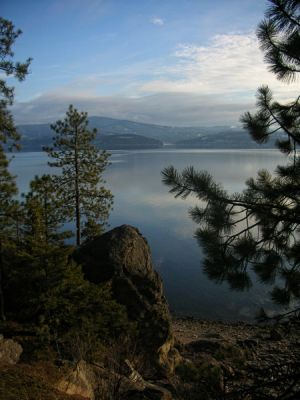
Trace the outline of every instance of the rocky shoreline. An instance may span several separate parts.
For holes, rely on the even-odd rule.
[[[218,321],[199,320],[191,317],[183,318],[178,318],[174,317],[172,322],[175,337],[179,343],[185,347],[190,347],[194,344],[203,342],[203,348],[206,342],[209,348],[209,343],[213,343],[217,346],[222,344],[226,344],[243,348],[247,348],[252,350],[253,359],[262,360],[277,361],[298,360],[300,355],[300,323],[296,323],[288,322],[280,324],[250,324],[242,322],[229,323]]]
[[[0,400],[35,400],[40,398],[44,400],[65,399],[114,400],[204,400],[229,399],[233,400],[278,399],[300,399],[300,317],[280,324],[253,324],[241,322],[232,323],[200,320],[192,318],[177,318],[171,315],[164,295],[162,281],[153,267],[150,250],[147,241],[136,228],[126,225],[114,229],[82,246],[76,253],[76,259],[80,262],[85,278],[94,285],[106,284],[120,305],[124,307],[131,322],[130,329],[96,348],[97,342],[88,343],[88,337],[73,339],[70,358],[62,357],[52,342],[43,343],[37,327],[11,321],[3,325],[0,337],[0,365],[1,373]]]
[[[269,399],[276,398],[287,388],[291,380],[286,376],[291,373],[295,376],[299,376],[300,338],[300,323],[273,324],[267,325],[200,320],[192,318],[180,318],[172,317],[172,327],[176,348],[181,357],[175,373],[164,379],[145,381],[142,376],[143,372],[132,368],[127,375],[120,376],[121,381],[131,388],[132,399],[156,399],[167,400],[176,399],[180,400],[189,399],[256,399],[263,398],[263,393],[268,393]],[[34,386],[38,386],[41,390],[48,391],[49,395],[44,399],[52,399],[51,393],[59,398],[81,399],[88,398],[99,399],[95,395],[87,396],[86,377],[88,368],[84,366],[81,371],[75,369],[75,374],[65,366],[57,368],[52,364],[42,362],[26,364],[20,362],[15,365],[15,361],[2,370],[2,375],[6,389],[14,382],[20,385]],[[102,366],[96,365],[93,369],[93,377],[97,376],[105,382],[110,381],[112,372]],[[63,390],[62,383],[62,376],[66,376],[66,372],[62,373],[64,369],[73,375],[74,395],[71,390]],[[13,400],[15,395],[9,395],[7,399]],[[198,397],[199,390],[203,391],[203,396]],[[296,383],[295,390],[299,390],[299,383]],[[9,348],[10,356],[13,348]]]
[[[241,322],[231,323],[216,321],[208,321],[191,318],[173,318],[173,330],[182,356],[189,362],[214,366],[220,369],[220,383],[221,389],[228,398],[262,398],[265,393],[276,396],[283,392],[293,380],[292,375],[299,382],[294,385],[299,390],[300,360],[300,321],[289,321],[279,324],[249,324]],[[254,397],[249,397],[255,386],[259,386]]]

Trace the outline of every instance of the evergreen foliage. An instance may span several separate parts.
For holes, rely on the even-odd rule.
[[[129,326],[125,309],[114,300],[108,288],[95,285],[85,280],[80,266],[73,261],[74,246],[64,244],[64,239],[70,236],[68,232],[62,230],[62,225],[65,221],[64,210],[60,193],[56,189],[55,179],[48,175],[43,175],[34,179],[30,184],[30,190],[25,196],[19,212],[20,222],[20,228],[19,239],[10,242],[10,246],[6,246],[3,269],[4,283],[3,288],[6,301],[6,311],[9,318],[18,322],[33,325],[39,339],[39,347],[43,348],[47,344],[52,344],[61,356],[70,358],[74,356],[71,350],[78,345],[74,341],[74,336],[83,343],[87,339],[91,346],[90,352],[94,351],[105,342],[118,335]]]
[[[5,320],[7,315],[10,320],[32,325],[45,349],[45,343],[55,344],[55,349],[71,357],[70,349],[75,346],[74,337],[79,337],[82,342],[89,340],[92,350],[122,332],[129,327],[125,309],[112,298],[109,288],[92,284],[84,279],[80,266],[75,263],[72,258],[74,247],[66,245],[64,241],[71,233],[63,230],[64,224],[75,216],[72,209],[76,209],[77,235],[77,244],[80,244],[82,217],[85,218],[85,238],[98,232],[107,218],[112,199],[111,192],[99,186],[102,182],[101,174],[107,164],[107,154],[96,150],[91,142],[95,137],[96,132],[87,130],[87,114],[77,112],[71,105],[64,121],[58,121],[53,127],[57,134],[53,149],[49,149],[49,154],[58,160],[50,164],[62,168],[62,175],[56,176],[44,175],[40,177],[36,176],[30,184],[30,189],[20,204],[15,198],[18,191],[14,178],[8,170],[9,164],[5,151],[9,148],[17,147],[19,136],[8,108],[13,103],[14,89],[8,86],[4,80],[0,78],[0,283],[0,319]],[[0,71],[21,81],[26,77],[31,59],[23,63],[14,62],[12,47],[14,42],[21,33],[10,21],[0,18]]]
[[[266,12],[266,17],[259,25],[257,31],[257,36],[260,41],[261,47],[265,54],[265,61],[269,64],[269,68],[278,78],[288,82],[292,81],[295,77],[296,73],[300,72],[300,59],[299,55],[300,41],[299,31],[300,25],[299,4],[299,0],[268,0],[271,4]]]
[[[30,323],[34,326],[38,336],[43,343],[55,344],[56,350],[67,353],[63,356],[72,356],[69,354],[75,335],[83,340],[92,340],[94,348],[116,337],[129,326],[125,309],[112,298],[109,288],[91,283],[85,280],[80,267],[72,259],[73,247],[41,242],[37,240],[32,240],[9,252],[10,260],[5,269],[6,275],[4,290],[7,306],[7,314],[10,319],[26,324]]]
[[[8,168],[9,163],[2,147],[0,144],[0,319],[5,321],[5,305],[3,289],[4,271],[6,248],[11,246],[12,237],[16,236],[18,230],[16,224],[18,220],[18,209],[19,211],[18,203],[13,199],[17,192],[17,188],[13,176],[9,173]]]
[[[3,147],[0,146],[0,237],[6,237],[10,235],[15,215],[16,208],[16,204],[13,199],[17,192],[17,188],[14,177],[9,173],[8,168],[9,162],[4,151]]]
[[[3,289],[3,282],[6,248],[12,246],[12,237],[18,233],[18,203],[14,200],[14,196],[18,193],[14,178],[8,171],[9,162],[5,153],[4,145],[11,147],[17,146],[16,143],[19,137],[15,127],[13,119],[8,107],[13,104],[14,94],[14,88],[7,85],[7,83],[1,76],[0,83],[0,319],[5,320],[5,313]],[[27,59],[25,63],[15,62],[13,59],[14,54],[12,48],[15,41],[21,33],[21,30],[16,30],[12,22],[0,17],[0,72],[8,77],[14,77],[20,81],[24,80],[27,74],[31,59]]]
[[[300,159],[297,153],[300,142],[300,107],[299,98],[288,104],[281,104],[273,100],[271,90],[263,85],[257,92],[257,104],[258,110],[255,114],[247,113],[241,118],[245,128],[258,143],[266,142],[270,136],[279,131],[283,134],[277,142],[278,150],[290,155],[286,166],[277,166],[274,176],[265,170],[259,171],[256,178],[250,178],[246,183],[246,189],[241,193],[230,194],[214,181],[211,175],[205,171],[195,171],[193,167],[188,167],[180,174],[172,165],[163,171],[163,182],[170,187],[170,192],[184,198],[193,193],[201,201],[201,205],[195,207],[190,210],[191,217],[200,226],[196,232],[196,237],[203,248],[205,257],[204,270],[211,279],[217,282],[227,281],[232,289],[243,290],[249,288],[252,284],[250,270],[254,271],[261,282],[272,285],[271,296],[274,302],[284,305],[300,300]],[[268,64],[278,78],[290,82],[296,77],[296,73],[300,71],[300,2],[293,0],[268,0],[271,4],[266,13],[266,19],[259,25],[257,33]]]
[[[57,133],[54,139],[53,147],[45,149],[52,158],[57,160],[49,163],[50,166],[61,168],[61,175],[55,176],[55,183],[58,187],[63,200],[64,207],[70,220],[75,220],[76,224],[76,244],[80,245],[82,238],[89,238],[98,235],[102,230],[108,218],[113,196],[109,190],[102,186],[105,183],[102,178],[102,174],[108,162],[108,154],[104,151],[100,151],[91,143],[95,138],[96,134],[96,130],[88,131],[88,118],[87,113],[79,112],[71,104],[64,120],[57,121],[51,128]]]
[[[0,319],[5,321],[5,297],[3,292],[3,288],[5,283],[5,267],[7,255],[7,248],[13,248],[16,240],[18,240],[19,234],[19,216],[20,210],[18,202],[13,198],[17,193],[17,189],[14,177],[9,173],[8,168],[9,162],[2,146],[0,144]]]
[[[67,217],[62,199],[56,186],[54,177],[48,175],[44,175],[40,177],[36,176],[30,183],[30,190],[25,196],[23,223],[23,234],[27,240],[36,240],[42,243],[48,244],[51,243],[63,243],[63,240],[71,236],[71,232],[62,230],[62,227]]]
[[[32,58],[28,58],[24,63],[14,61],[13,58],[14,54],[12,48],[15,41],[22,32],[22,31],[18,29],[16,30],[12,22],[0,17],[0,71],[8,77],[14,76],[18,81],[23,81],[28,73],[29,66]],[[0,143],[7,143],[7,141],[15,141],[19,139],[19,135],[16,130],[12,116],[8,108],[8,106],[13,104],[14,96],[14,88],[7,85],[6,81],[1,78],[0,81]]]
[[[74,341],[74,336],[83,343],[88,340],[90,344],[89,352],[93,352],[104,343],[117,336],[129,327],[125,309],[112,298],[109,288],[95,285],[85,280],[80,267],[73,260],[74,247],[64,244],[64,240],[68,237],[70,233],[62,230],[62,225],[65,221],[65,213],[60,193],[56,188],[56,180],[47,174],[40,177],[36,176],[30,184],[30,190],[25,196],[18,213],[20,221],[18,240],[10,240],[10,246],[6,246],[3,268],[4,283],[3,288],[6,301],[7,316],[11,319],[23,323],[33,325],[39,339],[39,347],[43,348],[47,344],[52,344],[62,357],[72,358],[74,349],[77,345]]]

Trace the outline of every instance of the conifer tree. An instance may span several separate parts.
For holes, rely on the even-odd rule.
[[[45,175],[40,177],[36,176],[30,183],[30,191],[24,195],[24,199],[20,208],[20,239],[16,247],[10,251],[11,258],[6,270],[6,283],[5,287],[6,295],[9,301],[9,312],[16,318],[30,319],[45,312],[45,301],[52,298],[54,289],[69,272],[73,267],[69,260],[73,248],[64,244],[64,239],[71,236],[70,232],[64,231],[62,226],[65,222],[65,217],[61,199],[56,189],[53,176]],[[10,293],[19,293],[11,298]]]
[[[7,301],[7,315],[14,320],[23,323],[32,323],[38,335],[43,341],[56,342],[56,351],[58,348],[61,356],[68,357],[73,356],[75,343],[74,336],[83,342],[88,339],[93,344],[88,352],[93,353],[104,340],[109,340],[111,334],[119,334],[129,326],[125,309],[114,300],[108,287],[95,285],[85,280],[81,268],[73,259],[74,247],[63,242],[70,233],[62,230],[65,219],[60,193],[55,188],[55,177],[44,175],[36,178],[30,184],[30,190],[25,196],[22,204],[21,237],[20,244],[10,252],[11,258],[6,273],[5,297]]]
[[[0,146],[0,317],[3,321],[5,318],[3,284],[4,274],[5,254],[5,250],[8,244],[9,239],[13,233],[13,226],[18,209],[17,203],[13,199],[17,192],[17,188],[13,177],[8,170],[8,162],[2,146]]]
[[[5,153],[4,145],[9,148],[15,146],[19,136],[15,127],[13,119],[8,107],[13,104],[14,96],[14,88],[7,85],[6,81],[1,76],[13,77],[20,81],[24,80],[27,74],[31,59],[23,63],[13,61],[14,54],[12,48],[15,41],[22,32],[20,30],[16,30],[12,22],[0,17],[0,70],[1,74],[0,83],[0,319],[5,320],[3,288],[3,278],[5,259],[5,251],[7,246],[12,244],[10,240],[13,232],[15,235],[16,222],[18,221],[17,214],[18,205],[14,198],[17,192],[14,177],[9,173],[8,168],[9,162]]]
[[[79,112],[70,104],[64,120],[57,121],[51,128],[57,133],[54,139],[53,147],[45,149],[50,157],[57,160],[49,163],[50,166],[61,168],[61,175],[57,175],[55,179],[56,184],[59,189],[63,199],[64,206],[68,214],[70,220],[75,220],[76,228],[76,244],[80,245],[83,237],[87,238],[99,234],[103,228],[108,218],[113,196],[110,191],[103,186],[104,182],[102,176],[104,170],[108,163],[108,154],[104,151],[99,151],[92,143],[96,136],[97,130],[88,130],[88,115],[84,112]]]
[[[172,166],[163,170],[163,182],[171,188],[170,192],[184,198],[192,193],[196,195],[203,205],[192,208],[190,214],[193,220],[200,225],[195,234],[204,251],[204,270],[210,278],[217,282],[227,281],[233,289],[243,290],[248,288],[253,284],[248,270],[254,270],[261,281],[272,286],[271,296],[274,302],[283,305],[287,305],[294,301],[299,302],[300,296],[300,159],[297,153],[300,143],[300,107],[299,98],[288,104],[281,104],[273,100],[271,91],[266,85],[258,89],[257,100],[258,111],[254,114],[246,113],[241,119],[244,126],[258,143],[266,142],[270,136],[280,131],[282,135],[277,142],[278,149],[293,156],[285,166],[278,166],[273,176],[266,170],[259,171],[256,179],[250,178],[246,183],[246,189],[241,193],[231,195],[213,180],[212,176],[206,171],[195,171],[193,167],[188,167],[181,174]],[[267,63],[278,79],[291,83],[300,71],[300,2],[296,0],[269,0],[270,5],[265,15],[265,19],[258,27],[257,33]]]
[[[63,240],[71,236],[71,232],[62,230],[64,224],[67,216],[62,199],[55,183],[55,179],[50,175],[44,175],[40,177],[36,176],[30,183],[30,191],[24,196],[25,200],[23,207],[23,211],[24,215],[23,220],[23,236],[46,244],[53,243],[62,244]]]
[[[32,58],[28,58],[24,63],[14,62],[13,58],[14,54],[12,48],[15,41],[22,32],[22,31],[18,29],[16,30],[12,22],[1,17],[0,18],[0,70],[4,76],[15,77],[18,81],[23,81],[28,73],[29,66]],[[13,117],[7,107],[13,104],[14,96],[14,88],[7,85],[6,81],[1,76],[0,81],[0,143],[14,142],[19,139],[19,135],[14,124]]]

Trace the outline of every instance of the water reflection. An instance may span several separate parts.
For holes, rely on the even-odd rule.
[[[244,181],[255,174],[258,169],[266,168],[272,171],[277,164],[285,163],[283,156],[274,150],[224,150],[150,150],[148,151],[112,151],[111,163],[105,174],[105,178],[115,197],[114,207],[110,219],[111,227],[123,224],[130,224],[138,227],[150,244],[156,269],[160,272],[164,280],[166,294],[171,308],[180,314],[193,315],[204,318],[231,319],[246,319],[252,316],[256,309],[263,304],[267,309],[272,306],[267,297],[268,288],[258,284],[248,293],[231,292],[226,285],[219,286],[209,281],[201,272],[201,251],[194,238],[195,225],[188,216],[188,208],[198,201],[192,197],[185,200],[175,199],[161,182],[161,170],[171,164],[180,170],[191,164],[198,169],[207,169],[230,193],[244,189]],[[46,155],[42,153],[19,153],[11,163],[12,172],[18,175],[18,183],[22,191],[28,190],[28,182],[37,174],[49,173],[50,169],[47,165]]]

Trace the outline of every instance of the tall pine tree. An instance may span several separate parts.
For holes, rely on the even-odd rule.
[[[85,280],[80,266],[75,263],[73,259],[74,246],[64,243],[64,239],[69,236],[69,232],[64,231],[65,211],[63,204],[63,197],[57,188],[55,177],[44,175],[40,177],[36,176],[30,184],[30,191],[24,196],[24,200],[21,204],[20,239],[16,246],[8,253],[11,257],[5,268],[6,276],[4,290],[7,305],[6,309],[8,317],[17,322],[34,324],[38,337],[44,341],[55,342],[61,356],[69,358],[76,349],[75,337],[83,343],[89,338],[91,347],[90,351],[91,355],[103,341],[108,341],[112,334],[117,334],[128,328],[128,323],[125,309],[113,300],[109,287],[95,285]]]
[[[15,41],[22,32],[20,30],[16,30],[12,22],[0,17],[0,69],[1,73],[0,84],[0,319],[5,320],[3,285],[3,279],[6,249],[12,245],[11,239],[16,233],[16,226],[18,210],[18,206],[14,198],[17,192],[14,177],[10,174],[8,169],[9,163],[4,148],[16,146],[19,136],[15,127],[13,119],[8,107],[13,104],[14,96],[14,88],[7,85],[6,81],[1,76],[13,77],[20,81],[24,80],[27,74],[31,58],[23,63],[13,61],[14,54],[12,50]]]
[[[12,22],[1,17],[0,18],[0,70],[4,76],[13,77],[20,81],[23,81],[28,73],[28,71],[31,60],[30,57],[23,63],[13,61],[14,54],[12,49],[15,41],[22,32],[21,30],[15,28]],[[7,85],[7,83],[1,76],[0,81],[0,143],[14,142],[19,139],[19,135],[14,124],[13,118],[7,106],[13,105],[14,95],[14,88]]]
[[[104,170],[108,163],[108,154],[104,151],[100,151],[92,143],[96,136],[96,130],[88,130],[88,115],[84,112],[78,112],[71,104],[64,120],[57,121],[51,128],[57,133],[54,139],[53,147],[45,149],[50,157],[57,161],[49,162],[50,166],[61,168],[61,175],[57,175],[55,180],[63,199],[64,206],[67,211],[70,220],[75,220],[76,228],[76,244],[79,246],[83,238],[93,237],[101,232],[108,218],[112,202],[113,197],[110,191],[103,186],[104,182],[102,176]]]
[[[8,245],[9,246],[13,244],[9,242],[16,233],[14,224],[17,219],[18,208],[18,204],[14,201],[14,197],[17,193],[17,188],[13,177],[8,170],[8,161],[3,149],[0,145],[0,318],[5,321],[4,293],[3,293],[5,261],[5,256]]]
[[[259,171],[257,178],[250,178],[246,183],[246,189],[241,193],[231,195],[212,179],[209,173],[202,171],[198,172],[192,167],[186,168],[181,174],[173,167],[166,168],[163,172],[163,180],[175,195],[185,197],[193,192],[205,206],[195,206],[190,212],[192,219],[200,225],[196,233],[199,244],[203,247],[205,256],[204,270],[210,278],[218,282],[226,281],[235,289],[242,290],[250,287],[252,283],[249,269],[254,271],[262,282],[272,285],[271,294],[273,301],[282,305],[287,305],[294,301],[299,302],[300,296],[300,159],[297,153],[300,142],[300,107],[299,98],[288,104],[281,104],[273,100],[271,90],[263,85],[258,91],[257,98],[258,111],[254,114],[246,113],[242,118],[243,125],[258,143],[266,142],[270,136],[279,131],[285,135],[277,141],[278,148],[283,152],[293,155],[286,166],[278,166],[273,177],[267,170]],[[270,5],[266,13],[265,19],[258,27],[257,34],[269,68],[276,74],[277,78],[290,83],[300,71],[300,4],[298,0],[269,0]]]

